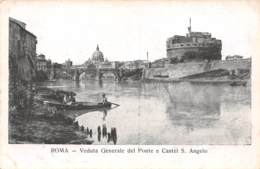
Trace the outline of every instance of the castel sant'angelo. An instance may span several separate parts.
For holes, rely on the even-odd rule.
[[[150,68],[145,70],[143,74],[145,79],[153,79],[163,81],[175,80],[179,80],[185,78],[187,79],[189,76],[198,77],[198,76],[202,77],[204,73],[214,74],[214,77],[217,76],[216,72],[225,72],[225,74],[229,74],[231,72],[237,72],[238,75],[240,71],[241,72],[248,72],[246,77],[250,77],[251,67],[251,58],[233,57],[226,57],[226,60],[222,60],[222,56],[221,52],[222,48],[222,41],[213,37],[210,32],[196,32],[192,31],[191,24],[191,18],[189,21],[188,33],[184,36],[179,35],[175,35],[171,37],[166,40],[166,45],[167,59],[161,64],[153,64]],[[218,79],[210,78],[216,81],[220,79],[229,80],[227,75],[227,77],[220,77]],[[211,72],[215,70],[215,74]]]
[[[170,63],[175,63],[188,61],[192,61],[213,60],[221,60],[221,54],[222,44],[221,40],[212,37],[210,33],[206,32],[193,32],[191,28],[191,18],[189,21],[190,24],[188,28],[188,32],[186,36],[176,35],[167,39],[166,45],[167,51],[167,56],[169,60]]]

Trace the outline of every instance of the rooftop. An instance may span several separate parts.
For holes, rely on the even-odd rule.
[[[37,38],[35,35],[27,30],[26,29],[26,24],[23,22],[13,18],[9,17],[9,22],[11,22],[15,24],[25,31],[29,34],[33,36],[35,38]]]

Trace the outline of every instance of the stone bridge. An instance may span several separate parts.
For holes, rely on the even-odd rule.
[[[112,78],[117,81],[120,81],[127,78],[132,76],[137,75],[141,77],[142,75],[143,70],[141,69],[131,69],[133,70],[127,69],[116,69],[112,68],[94,69],[82,68],[78,67],[78,68],[71,69],[73,73],[72,72],[74,81],[75,80],[79,80],[81,75],[84,73],[84,75],[89,77],[93,79],[100,80],[104,79],[108,77]]]

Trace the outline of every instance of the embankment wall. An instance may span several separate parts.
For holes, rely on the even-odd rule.
[[[166,65],[164,68],[153,68],[145,69],[143,75],[143,79],[165,80],[176,80],[179,78],[190,75],[209,71],[219,69],[233,70],[240,69],[247,69],[251,70],[251,59],[242,59],[240,60],[222,60],[207,62],[191,62],[187,63],[171,64]],[[167,76],[168,76],[168,78],[160,78]],[[157,77],[160,76],[162,77]]]

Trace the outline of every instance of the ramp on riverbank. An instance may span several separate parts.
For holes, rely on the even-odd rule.
[[[224,69],[216,69],[218,70],[206,71],[208,72],[199,73],[187,76],[180,78],[182,80],[195,80],[193,79],[200,80],[245,80],[250,78],[250,72],[251,71],[242,69],[243,70],[238,70],[237,72],[233,73],[228,70]]]

